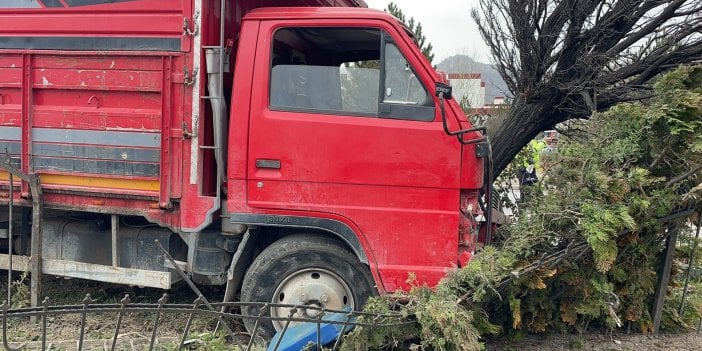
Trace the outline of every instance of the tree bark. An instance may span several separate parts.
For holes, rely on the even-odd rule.
[[[527,102],[524,98],[519,98],[514,103],[509,115],[496,130],[488,130],[493,154],[493,178],[499,176],[519,152],[526,145],[532,140],[541,132],[545,130],[551,129],[558,123],[562,122],[562,113],[552,109],[552,101]]]

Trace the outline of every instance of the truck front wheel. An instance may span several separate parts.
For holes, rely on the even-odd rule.
[[[307,309],[301,306],[313,306],[336,310],[348,308],[360,310],[370,296],[376,294],[372,277],[367,267],[359,261],[357,257],[335,240],[321,235],[305,235],[289,236],[275,242],[265,249],[254,261],[244,277],[241,293],[241,300],[245,302],[271,302],[275,304],[298,305],[295,318],[315,318],[319,310]],[[259,322],[257,334],[268,340],[285,326],[285,320],[271,321],[264,320]],[[271,318],[289,318],[291,307],[271,307],[269,311]],[[248,306],[243,308],[242,313],[249,316],[259,316],[258,306]],[[255,320],[246,317],[244,321],[248,331],[253,332]],[[288,326],[295,326],[294,322]]]

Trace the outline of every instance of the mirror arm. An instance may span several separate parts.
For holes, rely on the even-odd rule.
[[[443,129],[446,134],[450,136],[457,136],[460,143],[464,145],[471,144],[479,143],[487,141],[487,137],[484,136],[480,138],[468,140],[464,140],[464,135],[468,133],[476,132],[480,132],[486,135],[486,127],[483,126],[454,131],[450,131],[448,125],[445,108],[444,92],[439,92],[438,95],[440,103],[440,107],[442,122]]]

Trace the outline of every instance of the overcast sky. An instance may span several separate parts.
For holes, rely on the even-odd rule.
[[[424,34],[434,47],[435,58],[434,63],[438,63],[445,58],[457,54],[465,54],[480,62],[489,63],[489,52],[480,35],[475,24],[470,15],[471,8],[477,6],[478,0],[436,0],[432,1],[420,0],[396,0],[395,2],[408,17],[413,17],[422,24]],[[369,7],[383,10],[391,0],[365,0]]]

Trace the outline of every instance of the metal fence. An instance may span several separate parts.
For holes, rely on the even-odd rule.
[[[702,267],[697,264],[701,242],[700,237],[702,230],[702,212],[698,212],[697,215],[698,219],[694,226],[690,225],[689,228],[687,240],[683,240],[684,243],[679,244],[686,247],[690,250],[683,259],[683,264],[681,265],[684,269],[683,278],[683,287],[680,305],[677,312],[681,315],[684,313],[691,288],[692,281],[702,281]],[[697,325],[698,332],[702,333],[702,317],[700,317],[698,327]]]
[[[325,350],[338,350],[341,338],[324,345],[321,330],[326,325],[337,325],[339,330],[348,331],[353,327],[388,327],[404,325],[408,323],[400,314],[372,314],[331,310],[313,306],[284,305],[269,303],[226,303],[208,304],[201,295],[191,304],[168,303],[166,294],[156,303],[131,303],[128,294],[120,302],[111,304],[96,303],[88,294],[79,305],[51,305],[47,297],[39,307],[12,309],[5,303],[0,306],[0,318],[2,325],[2,347],[7,351],[26,350],[73,349],[78,350],[173,350],[192,349],[199,344],[198,335],[205,330],[199,329],[193,334],[193,321],[200,317],[218,323],[211,330],[211,335],[220,334],[227,344],[222,349],[245,350],[283,350],[281,344],[293,323],[310,323],[306,326],[313,329],[311,344],[323,346]],[[281,321],[284,326],[278,333],[277,342],[267,345],[268,341],[258,336],[263,322]],[[77,331],[77,335],[67,341],[58,340],[54,337],[53,328],[62,326],[61,319],[68,320]],[[140,333],[124,333],[125,329],[134,328],[124,321],[135,314],[141,315],[140,321],[148,321],[149,325],[141,325],[145,329]],[[25,328],[31,324],[35,325],[39,335],[25,335],[29,340],[20,341],[10,335],[9,331]],[[88,332],[97,325],[109,325],[111,338],[99,338]],[[290,308],[290,315],[286,318],[271,318],[269,311],[274,308]],[[258,316],[246,316],[239,312],[253,306],[260,312]],[[256,322],[252,331],[246,332],[242,325],[245,318]],[[298,312],[306,309],[315,318],[300,318]],[[180,322],[179,334],[171,329],[173,321]],[[341,317],[329,320],[331,314]],[[200,344],[207,350],[214,347]],[[100,335],[107,335],[105,327]],[[171,325],[165,325],[168,320]]]

